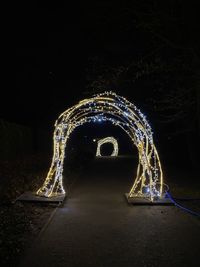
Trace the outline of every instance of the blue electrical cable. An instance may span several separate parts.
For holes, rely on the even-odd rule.
[[[176,200],[185,201],[185,200],[190,201],[200,200],[199,198],[173,198],[169,192],[169,186],[167,184],[163,183],[163,185],[167,188],[165,192],[167,197],[172,201],[173,204],[174,202],[174,205],[186,212],[190,213],[190,214],[195,216],[200,217],[200,213],[196,212],[193,211],[189,209],[184,207],[178,203],[177,204]]]
[[[192,215],[199,217],[200,217],[200,213],[196,212],[193,211],[189,209],[184,207],[176,202],[169,192],[167,191],[166,190],[166,194],[174,204],[176,206],[186,212],[191,214]]]
[[[190,198],[192,197],[184,198],[174,198],[176,197],[172,198],[177,201],[200,201],[200,198]]]

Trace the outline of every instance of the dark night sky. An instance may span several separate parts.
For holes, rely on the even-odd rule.
[[[73,6],[65,5],[57,7],[53,5],[46,6],[41,6],[34,4],[30,4],[26,6],[18,6],[16,13],[16,31],[14,39],[13,48],[16,52],[16,59],[14,71],[14,77],[15,81],[13,93],[8,90],[6,94],[12,107],[9,111],[5,109],[1,108],[1,117],[10,121],[34,126],[33,125],[49,127],[60,113],[71,105],[84,98],[84,94],[86,83],[86,76],[85,71],[87,67],[89,57],[97,55],[105,58],[112,63],[116,61],[120,61],[129,58],[137,60],[146,55],[150,50],[154,48],[154,44],[149,34],[137,28],[135,12],[135,7],[146,1],[132,1],[132,4],[122,2],[118,4],[113,1],[92,1],[95,3],[80,5],[77,3]],[[194,21],[195,8],[189,5],[188,17],[185,18],[185,22],[188,22],[188,32],[181,35],[185,41],[190,31],[190,24],[195,25]],[[144,92],[140,93],[132,88],[128,96],[132,101],[140,99],[144,96]],[[193,28],[194,36],[197,36],[197,29]],[[133,12],[128,12],[128,18],[125,11],[126,9],[134,11]],[[172,29],[166,29],[167,32]]]

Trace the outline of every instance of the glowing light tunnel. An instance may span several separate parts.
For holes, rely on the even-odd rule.
[[[54,144],[54,151],[51,166],[43,185],[37,192],[37,195],[49,197],[65,193],[63,185],[63,177],[62,177],[66,143],[69,138],[71,133],[78,127],[86,123],[102,121],[108,121],[124,130],[138,149],[138,165],[136,177],[133,185],[129,193],[129,197],[142,197],[149,198],[152,202],[155,198],[159,198],[162,196],[163,186],[163,176],[162,169],[158,153],[153,141],[153,136],[151,128],[145,117],[136,106],[123,97],[119,96],[112,92],[104,92],[88,99],[84,99],[61,114],[55,124],[55,129],[53,138]]]
[[[101,147],[103,144],[110,143],[113,145],[113,151],[111,155],[111,156],[115,157],[118,156],[118,144],[117,140],[113,137],[108,137],[98,140],[97,147],[96,156],[101,156],[99,157],[103,156],[101,154]]]

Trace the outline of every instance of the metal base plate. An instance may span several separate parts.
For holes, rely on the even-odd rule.
[[[129,197],[129,194],[127,193],[126,192],[125,196],[127,200],[127,201],[129,204],[138,205],[174,205],[174,203],[168,198],[159,198],[158,200],[154,200],[153,202],[146,198],[138,197]]]
[[[36,195],[34,192],[27,191],[29,192],[26,192],[19,196],[15,201],[16,203],[16,201],[29,202],[35,202],[52,203],[62,203],[64,200],[66,196],[66,195],[62,194],[64,195],[55,196],[51,197],[45,197]]]

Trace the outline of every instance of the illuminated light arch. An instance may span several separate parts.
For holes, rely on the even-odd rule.
[[[103,156],[101,154],[101,147],[103,144],[110,143],[113,145],[113,151],[111,155],[111,156],[115,157],[118,156],[118,144],[117,140],[113,137],[108,137],[98,140],[97,147],[96,156],[101,156],[99,157]]]
[[[52,161],[49,171],[42,187],[37,191],[37,195],[49,197],[65,193],[63,185],[63,177],[62,177],[66,143],[69,138],[71,133],[78,127],[86,123],[93,122],[109,121],[114,125],[118,126],[126,132],[138,150],[138,159],[139,159],[136,178],[132,187],[129,193],[129,197],[144,197],[150,199],[151,201],[162,196],[163,188],[163,173],[158,153],[153,141],[153,134],[150,126],[146,119],[146,118],[136,106],[124,98],[112,92],[104,92],[88,99],[84,99],[61,114],[55,124],[54,137],[53,135],[54,149]]]

